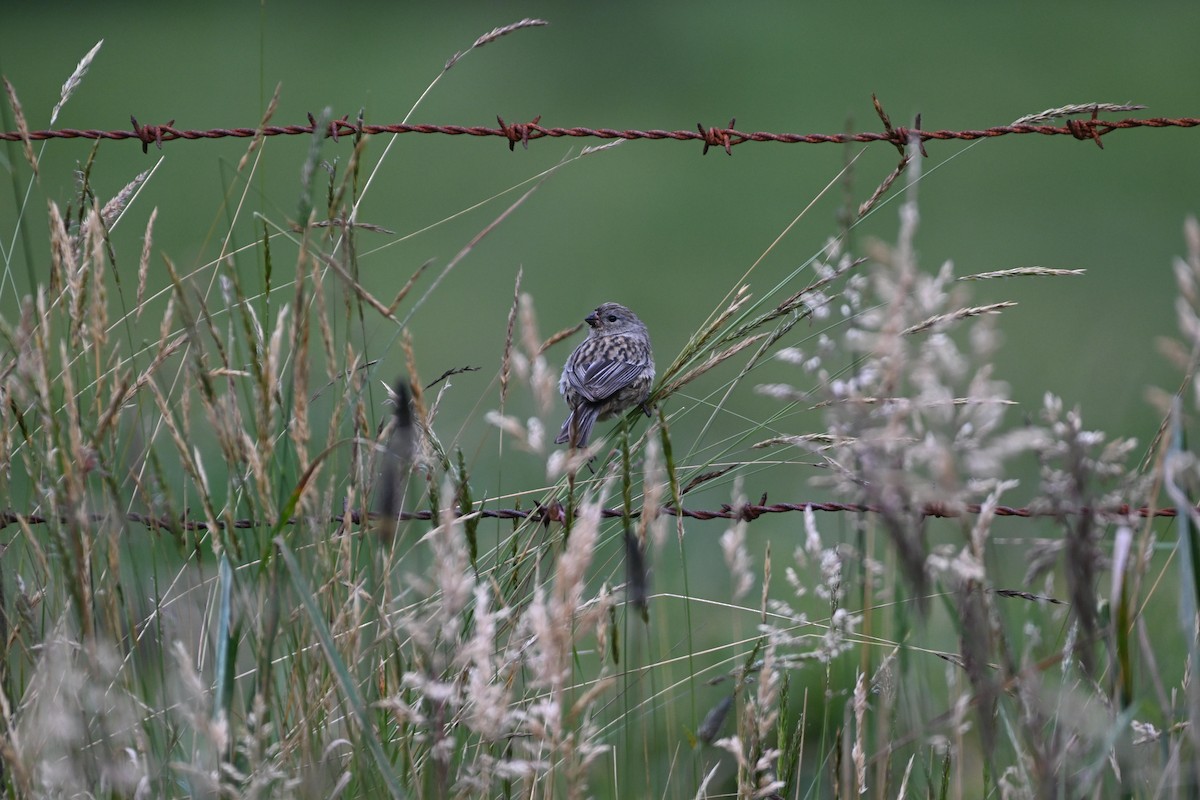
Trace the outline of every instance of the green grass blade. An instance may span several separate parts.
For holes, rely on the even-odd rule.
[[[314,630],[326,655],[327,660],[358,723],[362,738],[366,744],[377,767],[392,796],[396,798],[404,797],[398,778],[385,754],[380,740],[368,717],[366,707],[354,681],[336,648],[332,634],[293,553],[281,537],[275,537],[275,542],[281,558],[286,565],[294,587],[308,615]]]
[[[217,627],[217,646],[214,709],[214,714],[219,715],[223,713],[226,720],[231,719],[231,712],[232,693],[236,671],[234,662],[236,655],[236,645],[231,628],[232,611],[231,607],[233,576],[227,554],[222,552],[218,572],[219,599]]]

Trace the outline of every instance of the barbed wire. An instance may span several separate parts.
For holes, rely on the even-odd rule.
[[[763,502],[738,505],[723,504],[717,509],[691,509],[665,505],[658,509],[661,514],[705,521],[717,519],[753,521],[765,515],[806,511],[838,513],[880,513],[883,509],[873,504],[837,502],[767,503]],[[1082,508],[1071,510],[1026,507],[996,506],[990,512],[999,517],[1042,518],[1078,516],[1086,514],[1114,517],[1177,517],[1177,508],[1133,507],[1123,504],[1103,509]],[[231,522],[218,521],[213,525],[206,521],[189,518],[185,515],[178,518],[134,512],[123,514],[125,521],[151,529],[200,531],[225,528],[244,529],[274,526],[273,520],[236,519]],[[480,518],[508,520],[534,520],[539,524],[564,523],[567,518],[567,506],[556,503],[538,504],[529,509],[471,509]],[[919,509],[922,516],[932,518],[954,518],[979,515],[983,505],[975,503],[958,505],[930,503]],[[54,517],[36,514],[21,515],[11,511],[0,512],[0,530],[14,524],[43,525],[56,521]],[[359,525],[382,518],[380,514],[355,511],[329,517],[325,522],[335,525]],[[428,521],[434,518],[432,510],[402,511],[397,518],[403,521]],[[600,511],[603,518],[622,518],[627,514],[623,508],[605,508]],[[89,514],[88,519],[94,523],[112,521],[113,515]],[[68,523],[77,517],[64,514],[56,519],[61,523]],[[629,516],[636,519],[642,515],[642,509],[630,509]],[[293,517],[286,523],[293,526],[303,520]],[[455,508],[456,517],[462,509]]]
[[[366,124],[361,116],[352,123],[347,115],[321,125],[310,113],[308,125],[265,125],[258,127],[216,128],[197,130],[175,128],[175,119],[161,125],[141,124],[131,116],[132,130],[62,129],[0,133],[2,141],[38,141],[54,139],[140,140],[145,153],[151,144],[161,149],[165,141],[300,135],[312,135],[322,126],[326,137],[336,141],[345,136],[412,133],[505,138],[511,151],[519,143],[527,149],[530,142],[545,138],[595,138],[607,140],[670,140],[703,142],[705,154],[713,146],[731,154],[733,147],[750,142],[771,142],[791,144],[834,144],[886,142],[902,150],[913,140],[923,144],[932,140],[971,140],[1021,134],[1057,135],[1092,141],[1102,147],[1101,137],[1117,130],[1140,128],[1190,128],[1200,126],[1200,118],[1131,118],[1114,120],[1090,119],[1067,119],[1060,125],[1021,122],[982,129],[950,130],[921,130],[919,115],[916,127],[892,126],[876,102],[885,130],[853,133],[811,134],[739,131],[733,118],[727,127],[706,127],[699,123],[696,130],[652,130],[575,127],[547,127],[540,125],[541,115],[526,123],[510,123],[497,116],[498,127],[424,124]]]

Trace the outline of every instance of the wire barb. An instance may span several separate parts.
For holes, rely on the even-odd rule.
[[[698,122],[697,127],[704,141],[702,155],[706,155],[711,147],[722,147],[728,155],[732,155],[731,148],[733,144],[738,144],[746,140],[734,129],[737,118],[731,118],[728,126],[723,129],[714,127],[706,129]],[[732,141],[734,136],[739,137],[737,142]]]
[[[173,128],[175,120],[171,120],[163,126],[155,125],[140,125],[135,117],[130,115],[134,136],[142,141],[143,153],[148,153],[148,146],[152,143],[156,145],[157,149],[162,150],[165,132],[175,133]],[[176,138],[175,135],[169,138]]]
[[[1072,119],[1066,121],[1066,126],[1073,136],[1079,140],[1091,140],[1095,142],[1100,149],[1103,149],[1103,143],[1100,138],[1101,132],[1098,125],[1098,121],[1094,114],[1090,120]],[[1105,133],[1110,132],[1111,128],[1103,132]]]
[[[516,145],[519,141],[527,151],[531,132],[538,132],[541,115],[534,117],[530,123],[517,123],[507,124],[501,116],[497,115],[497,121],[504,136],[508,139],[510,152],[514,150]]]
[[[872,93],[872,101],[874,108],[882,123],[883,123],[886,140],[892,143],[897,149],[902,158],[905,156],[908,139],[907,131],[902,128],[898,129],[893,128],[890,118],[883,108],[876,94]]]

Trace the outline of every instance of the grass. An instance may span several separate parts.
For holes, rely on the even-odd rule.
[[[782,282],[753,294],[754,265],[734,284],[715,288],[711,312],[677,354],[661,353],[650,423],[632,413],[583,455],[547,445],[563,412],[554,385],[574,329],[542,336],[534,293],[515,278],[500,361],[479,367],[494,377],[477,409],[498,434],[498,453],[531,453],[549,477],[522,473],[529,488],[499,494],[441,427],[439,410],[456,399],[448,373],[429,383],[407,323],[445,277],[537,189],[536,179],[434,275],[419,267],[393,298],[376,298],[360,280],[358,208],[391,148],[359,139],[345,165],[326,164],[316,138],[299,171],[298,217],[258,217],[255,239],[185,273],[152,244],[156,215],[136,203],[145,174],[107,201],[90,190],[90,160],[73,197],[49,201],[46,240],[32,243],[27,264],[5,249],[4,284],[25,290],[0,306],[0,494],[10,499],[0,540],[5,658],[0,663],[0,784],[8,796],[415,797],[1012,797],[1185,796],[1198,786],[1191,662],[1196,646],[1198,515],[1184,512],[1170,529],[1120,509],[1165,503],[1194,508],[1197,469],[1183,433],[1200,339],[1200,227],[1187,223],[1186,256],[1177,263],[1181,341],[1170,349],[1184,378],[1180,391],[1163,394],[1164,435],[1134,465],[1135,443],[1088,430],[1078,413],[1053,395],[1021,421],[991,365],[1008,302],[973,303],[973,283],[918,263],[920,158],[907,158],[851,220],[895,207],[900,221],[895,243],[854,242],[852,220]],[[749,475],[799,487],[795,466],[817,465],[816,492],[874,510],[835,517],[800,511],[764,541],[745,490]],[[1028,507],[1052,520],[1059,536],[1041,541],[996,516],[1024,459],[1036,459],[1039,483]],[[393,329],[407,366],[403,378],[380,374],[364,343],[375,322]],[[681,441],[691,422],[674,401],[688,392],[719,437],[701,449]],[[704,522],[667,512],[725,493],[731,519]],[[768,419],[739,417],[733,390],[751,387],[778,404]],[[1081,278],[1079,271],[1026,269],[965,276],[974,280]],[[31,146],[11,168],[18,195],[39,184]],[[121,251],[110,231],[145,218],[143,248]],[[3,233],[16,242],[35,208],[28,199]],[[504,507],[553,511],[500,521],[481,515]],[[80,85],[94,49],[65,86],[56,111]],[[264,144],[254,141],[237,171],[251,175]],[[693,547],[698,530],[724,529],[716,546]],[[462,57],[533,21],[483,35]],[[1024,554],[1025,576],[1003,570],[1013,548]],[[766,364],[784,365],[789,381],[762,382]],[[160,291],[147,288],[159,262],[170,279]],[[606,157],[604,147],[561,163]]]

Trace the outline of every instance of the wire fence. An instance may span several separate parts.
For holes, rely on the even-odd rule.
[[[836,502],[767,503],[763,502],[737,505],[723,504],[718,509],[692,509],[667,505],[660,507],[656,513],[705,521],[715,519],[753,521],[765,515],[794,512],[817,511],[835,513],[879,513],[885,510],[873,504]],[[990,508],[988,512],[1000,517],[1036,518],[1064,518],[1088,515],[1115,518],[1177,517],[1179,513],[1175,507],[1157,508],[1122,505],[1100,509],[1085,507],[1075,509],[1016,507],[998,505]],[[205,531],[211,529],[248,529],[274,526],[276,521],[242,518],[212,523],[184,515],[176,517],[129,512],[121,516],[127,522],[162,531]],[[465,514],[461,508],[455,508],[455,515],[504,520],[533,520],[540,524],[563,523],[568,520],[568,509],[563,503],[536,504],[529,509],[495,509],[475,508]],[[919,509],[920,516],[930,518],[955,518],[980,514],[984,506],[977,503],[957,505],[930,503]],[[12,524],[45,525],[55,521],[66,523],[79,518],[66,516],[20,515],[6,510],[0,513],[0,530]],[[355,511],[321,520],[321,524],[358,525],[383,519],[383,515]],[[611,507],[600,510],[602,518],[641,518],[642,509]],[[432,521],[436,515],[429,510],[400,512],[398,520]],[[90,514],[88,518],[91,523],[112,522],[114,515]],[[295,525],[305,520],[291,517],[286,524]]]
[[[737,130],[734,118],[726,127],[706,127],[698,123],[696,130],[622,129],[579,127],[547,127],[540,124],[541,115],[528,122],[508,122],[498,115],[496,127],[428,124],[367,124],[360,115],[354,122],[347,116],[320,123],[309,113],[307,125],[263,125],[255,127],[176,129],[174,119],[164,124],[143,124],[131,116],[132,130],[75,129],[71,128],[0,133],[0,140],[29,142],[55,139],[118,140],[140,140],[145,153],[151,144],[161,149],[166,141],[311,135],[323,130],[324,136],[338,142],[340,138],[384,134],[436,134],[454,136],[495,137],[506,139],[511,151],[518,143],[527,148],[530,142],[546,138],[592,138],[604,140],[671,140],[703,143],[703,153],[717,147],[732,155],[732,147],[748,143],[834,144],[886,142],[902,150],[912,141],[922,145],[929,141],[963,140],[967,141],[1011,135],[1068,136],[1103,146],[1100,138],[1115,131],[1142,128],[1191,128],[1200,126],[1200,118],[1131,118],[1108,120],[1097,118],[1099,110],[1134,110],[1142,107],[1107,104],[1079,105],[1050,110],[1008,124],[980,129],[946,130],[923,130],[917,117],[916,127],[893,126],[876,100],[875,107],[884,123],[884,130],[849,133],[787,133]],[[1048,124],[1051,118],[1090,112],[1090,119],[1066,119],[1060,124]]]

